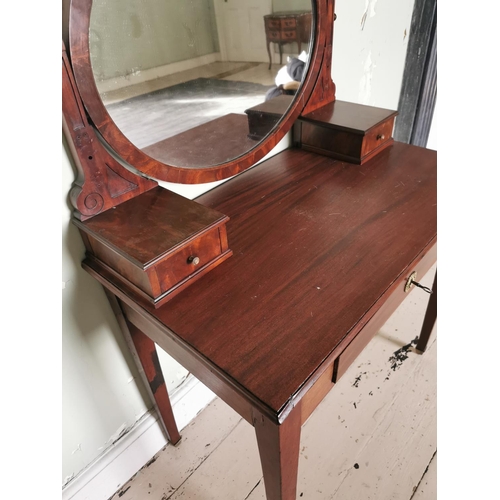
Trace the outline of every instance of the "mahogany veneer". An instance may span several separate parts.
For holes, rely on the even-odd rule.
[[[230,219],[222,214],[160,187],[157,187],[85,222],[73,221],[79,228],[87,248],[87,259],[96,261],[114,275],[126,293],[134,292],[140,295],[154,306],[158,307],[232,254],[228,247],[225,223]]]
[[[147,305],[126,301],[129,320],[140,328],[148,328],[153,319],[158,329],[154,339],[162,346],[164,336],[173,336],[207,361],[211,371],[216,372],[242,395],[277,422],[282,421],[298,396],[321,372],[330,367],[329,380],[333,378],[333,362],[386,303],[390,315],[404,298],[404,285],[411,271],[418,265],[420,276],[433,264],[436,235],[436,152],[395,143],[364,166],[352,165],[300,150],[287,150],[202,196],[197,201],[230,215],[228,232],[234,256],[169,302],[169,306],[155,310]],[[109,275],[106,282],[109,286],[113,281]],[[210,387],[210,380],[201,377]]]
[[[279,127],[273,130],[265,139],[237,158],[232,158],[209,169],[206,164],[191,168],[181,167],[154,159],[135,146],[120,130],[112,120],[101,99],[95,81],[90,58],[89,43],[90,23],[92,0],[72,0],[69,19],[69,30],[72,67],[79,92],[94,125],[112,149],[119,153],[121,158],[148,177],[169,182],[190,183],[202,183],[215,181],[233,176],[252,166],[270,152],[282,139],[291,128],[297,118],[305,109],[308,113],[324,103],[335,100],[335,86],[331,78],[331,65],[333,30],[334,0],[323,0],[316,2],[313,25],[316,29],[314,40],[309,58],[309,69],[303,80],[299,95],[295,99]]]
[[[299,121],[299,139],[303,149],[326,155],[338,159],[358,164],[362,164],[387,147],[393,142],[392,135],[396,111],[337,100],[301,117]]]
[[[132,195],[122,189],[130,185],[108,173],[111,182],[103,183],[87,149],[78,149],[79,122],[70,130],[76,153],[87,154],[86,182],[77,185],[86,198],[98,188],[106,194],[106,213],[91,207],[74,223],[79,227],[88,252],[82,266],[105,287],[120,325],[138,359],[170,440],[175,443],[180,439],[153,343],[158,344],[255,427],[268,500],[295,500],[301,426],[405,297],[405,284],[413,271],[422,276],[436,260],[436,152],[392,141],[394,111],[335,101],[335,86],[331,79],[334,0],[316,0],[313,10],[315,34],[309,68],[302,85],[283,119],[268,135],[265,121],[276,120],[274,107],[285,106],[285,100],[266,103],[244,115],[230,115],[140,151],[123,136],[107,114],[95,86],[88,47],[91,0],[72,0],[70,23],[72,66],[78,85],[62,86],[67,118],[83,116],[79,92],[96,128],[120,157],[145,174],[161,180],[192,183],[209,182],[247,171],[191,202],[141,178]],[[275,146],[302,113],[295,129],[295,146],[248,170]],[[436,295],[429,304],[417,348],[424,351],[436,318]],[[248,124],[266,137],[254,149],[248,142]],[[159,161],[166,149],[177,154],[175,166]],[[206,142],[195,160],[190,148],[193,141]],[[280,33],[295,29],[286,18],[278,20]],[[109,160],[102,148],[96,150],[101,166]],[[224,141],[227,129],[237,131],[234,142]],[[232,252],[228,249],[226,226],[234,256],[221,264]],[[121,190],[114,206],[117,184]]]
[[[436,260],[436,152],[395,142],[364,165],[349,164],[298,149],[289,149],[198,198],[198,202],[229,215],[228,234],[235,255],[175,297],[165,306],[157,309],[133,291],[124,293],[117,276],[91,258],[82,265],[117,297],[126,320],[164,349],[255,427],[261,456],[268,500],[295,500],[297,465],[301,426],[368,342],[406,297],[405,284],[413,270],[422,276]],[[429,314],[426,330],[430,331],[434,318]],[[419,346],[424,350],[428,335]]]
[[[215,119],[176,135],[141,149],[144,153],[157,160],[164,162],[169,161],[178,167],[191,168],[198,168],[203,165],[216,167],[229,159],[240,157],[257,144],[255,138],[249,136],[249,125],[245,114],[230,113],[224,116]]]

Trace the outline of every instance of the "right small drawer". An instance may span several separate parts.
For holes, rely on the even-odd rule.
[[[306,115],[300,117],[300,142],[303,149],[335,158],[340,160],[358,164],[362,164],[393,143],[392,134],[396,111],[379,108],[341,101],[334,101]]]

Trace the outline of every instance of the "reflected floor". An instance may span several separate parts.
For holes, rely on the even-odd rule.
[[[218,78],[226,80],[243,81],[270,86],[274,85],[274,79],[281,66],[274,63],[269,71],[268,67],[268,63],[238,62],[221,62],[219,61],[188,70],[183,71],[126,87],[107,92],[101,95],[104,104],[107,105],[176,85],[181,83],[199,78]]]
[[[216,132],[210,126],[189,139],[190,145],[188,151],[194,149],[196,140],[201,139],[202,154],[208,144],[219,149],[227,142],[244,142],[249,132],[248,121],[244,111],[264,102],[266,94],[270,87],[259,83],[202,77],[194,79],[108,105],[107,109],[114,122],[133,144],[142,149],[161,142],[206,123],[214,123],[218,118],[236,116],[241,117],[245,129],[236,128],[241,132],[229,128],[221,139],[222,143],[213,143],[212,132]],[[169,162],[162,155],[153,157]],[[169,144],[168,149],[170,152],[175,145]]]
[[[109,114],[122,132],[137,148],[144,149],[154,145],[156,153],[146,152],[151,156],[167,163],[176,162],[167,156],[174,151],[170,143],[164,143],[168,139],[224,116],[237,115],[244,117],[245,130],[236,129],[227,131],[227,139],[221,138],[223,144],[228,143],[229,139],[245,145],[246,150],[238,152],[237,156],[252,148],[256,143],[246,144],[248,134],[246,110],[264,102],[267,91],[275,84],[275,77],[281,66],[273,65],[270,70],[267,63],[251,62],[216,62],[108,92],[102,95]],[[179,165],[192,164],[193,160],[184,158]],[[160,155],[157,150],[160,146],[168,149],[166,158],[163,149]],[[190,159],[192,151],[198,150],[193,143],[189,150]],[[221,145],[211,144],[220,149]],[[224,155],[222,162],[227,160]],[[206,143],[201,150],[205,150]]]

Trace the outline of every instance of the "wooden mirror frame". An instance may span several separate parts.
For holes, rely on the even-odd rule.
[[[179,167],[163,163],[149,156],[138,148],[122,133],[108,113],[102,101],[95,82],[90,59],[89,38],[90,17],[93,0],[71,0],[69,19],[69,41],[72,67],[77,87],[90,118],[102,137],[116,154],[133,167],[147,176],[158,180],[176,183],[193,184],[213,182],[233,176],[249,168],[268,154],[289,131],[300,114],[313,111],[324,104],[335,100],[335,86],[331,79],[331,65],[333,32],[334,0],[312,0],[312,39],[313,45],[308,64],[306,76],[298,93],[284,116],[270,133],[252,149],[243,155],[219,165],[202,168],[193,168]]]

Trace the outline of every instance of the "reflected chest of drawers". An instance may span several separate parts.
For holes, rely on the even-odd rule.
[[[272,42],[278,44],[280,55],[280,66],[282,63],[282,48],[284,44],[296,42],[298,46],[298,53],[301,54],[302,43],[308,43],[311,35],[311,12],[305,11],[297,11],[295,12],[278,12],[264,16],[265,29],[266,35],[266,44],[269,57],[269,69],[271,68],[272,58],[270,46]]]

